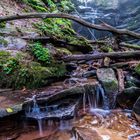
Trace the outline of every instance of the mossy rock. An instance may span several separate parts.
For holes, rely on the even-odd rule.
[[[113,69],[109,68],[101,68],[103,69],[98,69],[97,71],[97,75],[99,80],[103,85],[104,88],[107,93],[119,92],[118,91],[118,82],[114,72]]]
[[[118,81],[115,74],[114,70],[110,68],[101,68],[103,69],[98,69],[97,72],[97,76],[99,80],[103,86],[103,87],[105,91],[105,96],[107,96],[109,104],[108,102],[108,108],[112,109],[113,108],[115,107],[116,97],[116,96],[118,92]]]
[[[47,84],[49,84],[49,80],[54,78],[55,79],[54,77],[59,77],[57,78],[64,76],[66,72],[66,69],[65,64],[62,63],[58,64],[58,63],[54,61],[50,64],[47,66],[42,66],[41,63],[31,60],[26,59],[27,54],[25,52],[25,55],[20,53],[15,56],[15,57],[10,54],[10,52],[4,51],[0,51],[0,79],[1,79],[0,83],[0,87],[3,88],[23,88],[21,87],[34,88],[41,87]]]

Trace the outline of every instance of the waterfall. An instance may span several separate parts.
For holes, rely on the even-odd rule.
[[[87,0],[84,0],[85,6],[86,8],[87,6]]]

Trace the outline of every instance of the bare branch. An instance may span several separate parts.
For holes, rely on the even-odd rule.
[[[0,17],[0,22],[7,21],[15,20],[20,19],[38,18],[43,18],[41,19],[48,18],[64,18],[72,20],[80,24],[89,28],[100,30],[108,31],[113,33],[115,34],[122,35],[126,35],[136,38],[140,39],[140,33],[135,33],[137,32],[130,31],[126,29],[117,29],[112,26],[105,23],[104,23],[100,25],[93,24],[86,21],[75,16],[69,15],[71,14],[59,13],[30,13],[26,14],[21,14],[9,16]]]

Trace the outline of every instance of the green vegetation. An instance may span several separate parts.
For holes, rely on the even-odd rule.
[[[140,75],[140,64],[138,64],[135,68],[135,72],[139,75]]]
[[[4,28],[6,26],[6,22],[1,22],[0,24],[0,28]]]
[[[6,51],[0,51],[0,79],[1,77],[0,86],[2,88],[23,88],[21,87],[34,88],[41,87],[49,83],[50,78],[52,80],[55,76],[55,79],[64,76],[66,72],[65,64],[56,61],[52,54],[51,50],[48,50],[50,49],[44,47],[44,45],[39,42],[30,42],[29,48],[29,52],[19,52],[15,54]],[[88,43],[86,39],[82,37],[78,37],[75,32],[72,28],[72,24],[70,20],[58,18],[47,18],[49,19],[38,20],[38,22],[32,24],[37,29],[38,33],[42,35],[64,40],[69,43],[81,46],[86,46],[83,48],[79,48],[79,51],[92,51],[91,47]],[[60,1],[54,0],[22,0],[22,2],[26,5],[24,8],[25,11],[31,11],[42,12],[55,13],[66,12],[64,13],[71,11],[74,7],[70,0],[64,0]],[[74,50],[75,52],[74,46],[70,46],[70,49],[68,51],[66,48],[62,48],[56,49],[56,52],[62,54],[60,55],[67,54],[71,54],[70,50]],[[0,44],[6,46],[7,42],[5,42],[2,37],[2,39],[0,39]],[[0,27],[4,27],[6,23],[1,23]],[[88,48],[89,45],[90,47]]]
[[[107,46],[103,45],[101,48],[102,51],[107,52],[113,52],[112,46],[106,45]]]
[[[50,64],[51,62],[51,56],[48,48],[44,48],[41,43],[38,42],[33,44],[31,49],[33,54],[37,59],[39,61],[43,62],[45,64]]]
[[[0,51],[0,73],[1,71],[0,77],[1,81],[0,82],[0,87],[3,88],[21,88],[25,86],[25,87],[30,88],[35,88],[43,86],[49,83],[49,79],[51,79],[55,77],[59,77],[64,76],[65,72],[66,74],[66,69],[64,64],[58,64],[57,62],[53,62],[49,65],[43,66],[44,65],[40,63],[32,60],[28,60],[27,62],[27,57],[25,54],[19,53],[18,52],[16,56],[12,56],[9,52],[5,51]],[[46,62],[46,57],[42,59],[40,59]],[[40,43],[39,46],[41,46]]]
[[[50,18],[49,19],[45,19],[36,23],[33,23],[34,27],[38,29],[38,32],[42,35],[54,37],[58,39],[62,39],[67,41],[68,42],[72,44],[75,44],[85,46],[90,46],[87,42],[85,38],[79,38],[76,34],[72,27],[71,21],[67,20],[68,19],[54,18],[55,19]],[[37,11],[38,12],[59,13],[62,12],[68,13],[66,12],[72,11],[74,7],[70,0],[63,0],[59,2],[58,2],[54,0],[23,0],[23,2],[27,4]]]

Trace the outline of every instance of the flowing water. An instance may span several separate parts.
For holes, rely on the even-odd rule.
[[[33,96],[29,99],[29,103],[26,104],[24,108],[24,112],[11,116],[6,118],[0,119],[0,140],[77,140],[81,137],[85,140],[95,140],[94,138],[98,138],[97,140],[124,140],[131,139],[140,135],[137,134],[140,133],[140,126],[133,117],[131,110],[123,110],[119,109],[109,110],[109,101],[103,88],[101,84],[95,80],[81,77],[83,72],[85,72],[85,68],[82,72],[82,68],[78,68],[77,73],[75,70],[70,78],[65,80],[63,83],[54,83],[50,88],[46,88],[47,92],[43,92]],[[71,87],[81,87],[82,93],[79,94],[65,95],[69,92],[61,94],[60,95],[61,91],[56,97],[54,92],[58,92],[54,86],[54,90],[52,89],[54,85],[58,87],[62,86],[67,87],[67,89],[71,89]],[[46,93],[50,93],[54,91],[53,96],[47,100],[45,99]],[[43,98],[40,101],[40,95]],[[63,90],[62,87],[59,89]]]

